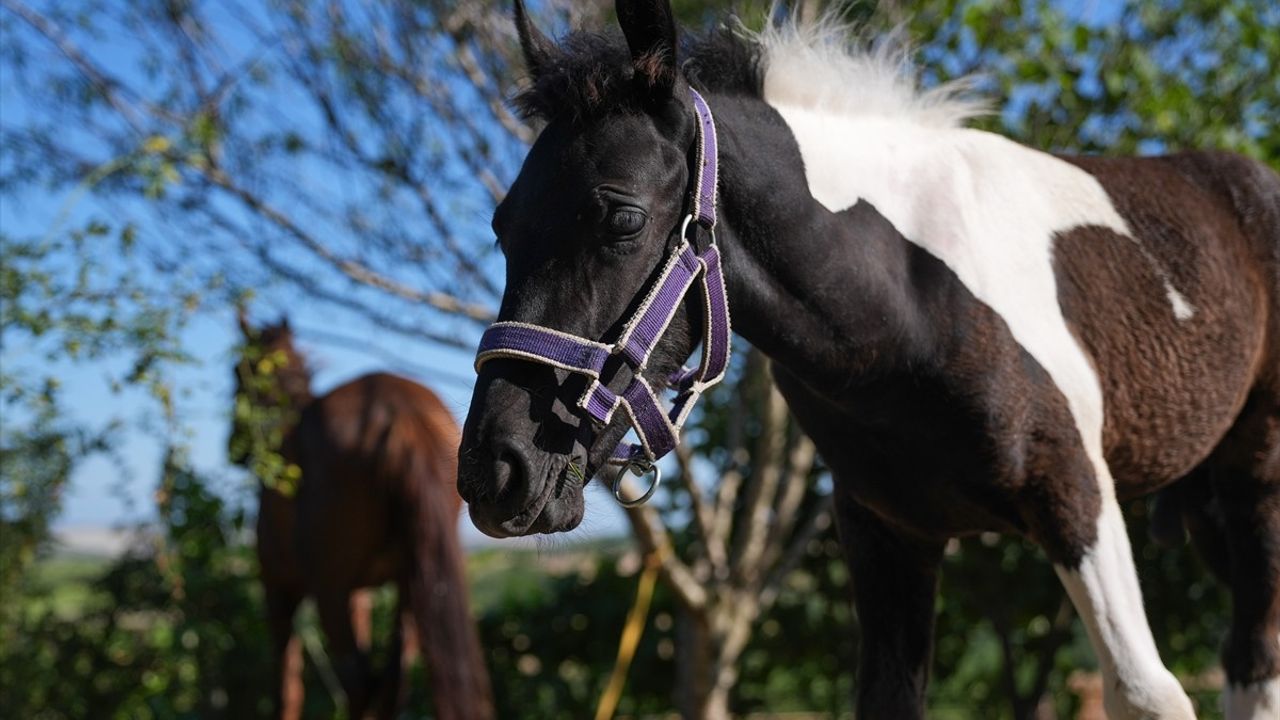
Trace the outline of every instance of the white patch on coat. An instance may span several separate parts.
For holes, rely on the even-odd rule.
[[[1070,331],[1059,304],[1053,265],[1054,234],[1085,226],[1103,227],[1132,239],[1129,227],[1095,177],[1069,163],[992,134],[957,127],[976,107],[958,98],[952,88],[921,94],[903,68],[900,55],[870,53],[849,45],[828,31],[830,23],[806,30],[792,23],[764,34],[764,98],[787,122],[798,144],[812,197],[834,213],[866,200],[905,237],[944,262],[976,297],[1003,318],[1016,341],[1045,369],[1065,397],[1100,487],[1104,507],[1097,521],[1097,540],[1077,570],[1057,569],[1089,630],[1109,682],[1108,706],[1113,718],[1195,718],[1188,698],[1162,664],[1145,617],[1141,593],[1109,469],[1102,452],[1103,394],[1091,361]]]
[[[1195,309],[1177,289],[1173,287],[1169,280],[1165,278],[1164,283],[1167,297],[1172,307],[1175,318],[1181,321],[1185,321],[1194,315]]]
[[[1229,684],[1223,691],[1222,702],[1225,720],[1275,720],[1280,717],[1280,676],[1268,680],[1243,686]]]
[[[1174,287],[1170,273],[1161,261],[1150,249],[1135,238],[1131,238],[1136,248],[1150,264],[1161,281],[1173,314],[1178,321],[1185,321],[1194,315],[1195,309],[1179,291]]]
[[[1194,720],[1196,716],[1190,702],[1174,676],[1163,666],[1147,622],[1123,518],[1115,499],[1104,500],[1097,526],[1097,541],[1076,569],[1070,570],[1058,565],[1055,569],[1085,625],[1104,677],[1104,701],[1108,716],[1113,720],[1144,720],[1149,717],[1164,720]]]

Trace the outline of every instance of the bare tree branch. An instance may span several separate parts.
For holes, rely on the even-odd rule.
[[[57,50],[70,61],[73,65],[98,92],[102,97],[138,135],[146,135],[146,131],[141,121],[140,112],[120,96],[118,89],[123,87],[121,83],[93,64],[67,37],[65,33],[43,16],[17,0],[2,0],[3,6],[12,12],[52,43]]]
[[[770,378],[767,383],[761,417],[761,430],[752,459],[753,477],[747,488],[747,495],[742,515],[745,525],[738,530],[730,557],[730,566],[735,577],[744,584],[753,583],[762,570],[760,562],[765,549],[765,541],[774,507],[773,503],[782,474],[783,451],[786,441],[788,411],[784,400]]]
[[[707,504],[694,472],[691,451],[686,444],[678,444],[675,451],[680,473],[679,479],[689,496],[693,523],[705,549],[706,559],[710,564],[711,572],[718,577],[727,570],[727,562],[724,539],[713,537],[714,529],[713,511]]]
[[[481,70],[476,56],[471,47],[469,33],[474,26],[470,17],[464,18],[463,12],[457,12],[444,23],[444,27],[451,33],[458,44],[456,59],[475,88],[490,99],[489,106],[494,117],[507,132],[524,144],[532,144],[534,137],[533,131],[511,113],[502,100],[502,90],[493,83],[492,78]],[[463,4],[460,9],[470,6]]]
[[[812,511],[798,527],[797,532],[783,553],[780,561],[772,570],[762,585],[759,594],[762,612],[766,612],[772,607],[780,592],[782,584],[799,563],[805,554],[808,544],[831,525],[833,503],[832,498],[828,496],[821,499],[814,507]]]
[[[716,496],[713,536],[726,543],[731,531],[738,493],[744,478],[741,470],[750,456],[743,440],[747,417],[745,392],[747,383],[744,379],[753,377],[763,360],[758,351],[752,350],[748,356],[743,375],[744,381],[740,381],[737,393],[733,399],[727,415],[729,423],[725,446],[732,455],[729,469],[723,474]]]
[[[434,331],[422,326],[409,324],[395,319],[378,310],[356,300],[353,295],[336,293],[316,282],[314,278],[300,272],[274,258],[266,244],[252,242],[229,220],[208,207],[200,209],[204,216],[237,238],[269,272],[290,282],[307,294],[361,315],[378,327],[409,337],[415,337],[445,346],[469,352],[474,351],[474,343],[463,338]]]
[[[660,559],[660,575],[684,605],[694,612],[707,606],[708,595],[703,585],[698,582],[691,570],[676,554],[670,540],[669,534],[657,513],[651,506],[644,506],[624,508],[635,535],[646,555],[654,552]]]
[[[308,325],[292,324],[293,328],[303,339],[329,346],[357,352],[376,358],[391,368],[429,380],[433,383],[447,382],[460,388],[469,389],[474,381],[474,377],[461,375],[438,367],[431,367],[407,361],[399,354],[362,339]]]
[[[346,144],[352,157],[369,173],[390,177],[417,198],[424,218],[436,232],[436,247],[442,248],[462,271],[444,275],[425,289],[404,282],[378,267],[409,268],[417,264],[399,259],[420,252],[408,243],[378,245],[379,235],[362,245],[360,255],[340,251],[336,243],[305,228],[278,200],[255,190],[242,171],[231,172],[220,156],[218,143],[198,148],[185,147],[186,135],[197,123],[213,117],[218,132],[223,131],[217,108],[240,79],[259,62],[255,59],[241,62],[232,74],[222,70],[227,65],[208,54],[216,44],[191,13],[161,10],[152,20],[150,40],[173,50],[179,85],[189,94],[166,100],[164,107],[148,101],[144,94],[113,77],[80,50],[57,24],[19,0],[3,0],[3,6],[44,37],[97,92],[111,111],[143,139],[160,133],[149,128],[150,121],[161,120],[175,127],[162,133],[180,136],[143,153],[125,155],[133,164],[154,157],[192,173],[239,201],[247,209],[271,224],[348,280],[404,301],[422,305],[478,324],[492,321],[492,308],[466,300],[446,288],[463,276],[486,295],[496,297],[500,291],[460,244],[426,184],[409,171],[410,161],[378,165],[356,142],[350,124],[340,120],[330,97],[318,92],[316,96],[329,102],[332,135]],[[436,342],[458,346],[458,340],[393,321],[387,313],[349,300],[306,273],[293,260],[272,256],[272,267],[313,295],[372,317],[379,325]],[[360,218],[332,214],[332,203],[310,219],[323,216],[343,234],[361,234]],[[480,167],[491,197],[500,194],[500,184],[478,156],[469,156],[468,163]],[[468,81],[478,81],[479,60],[472,49]],[[367,263],[363,248],[380,248],[379,263]],[[308,74],[296,68],[295,79],[314,90],[321,86],[305,84]],[[478,130],[468,130],[479,146],[487,144]],[[276,61],[290,62],[288,51],[276,52]],[[255,170],[257,158],[248,153],[242,158]],[[303,203],[311,199],[299,188],[296,199]],[[413,147],[415,143],[398,139],[397,146]],[[209,200],[186,194],[199,205]],[[376,124],[380,108],[370,108]],[[486,92],[499,87],[490,80]],[[242,141],[235,147],[246,148],[251,144]],[[270,43],[263,46],[281,48],[281,43]],[[109,143],[110,134],[98,133]],[[127,146],[125,153],[138,153]]]
[[[810,477],[816,457],[816,448],[813,443],[807,436],[800,434],[795,437],[788,455],[786,479],[783,481],[775,507],[774,516],[765,545],[765,553],[761,566],[769,567],[776,561],[786,540],[791,534],[797,521],[796,514],[808,488]]]
[[[291,219],[268,204],[260,197],[235,183],[230,177],[218,167],[211,164],[205,168],[197,169],[209,182],[233,195],[250,208],[300,242],[318,257],[328,263],[353,280],[380,289],[404,299],[428,305],[444,312],[459,315],[484,324],[491,323],[495,315],[489,307],[467,303],[445,293],[416,291],[357,262],[338,256],[327,246],[296,225]]]

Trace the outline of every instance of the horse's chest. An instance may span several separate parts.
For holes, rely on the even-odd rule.
[[[1060,398],[1048,413],[1037,395],[1043,390],[1033,378],[1011,378],[997,398],[984,393],[965,394],[941,379],[906,377],[884,380],[843,395],[835,402],[816,393],[783,372],[774,371],[791,408],[836,476],[838,491],[850,493],[856,501],[924,534],[951,536],[986,530],[1019,530],[1016,499],[1051,448],[1067,445],[1078,459],[1084,457],[1065,403]],[[1045,414],[1059,414],[1058,430],[1046,429]]]

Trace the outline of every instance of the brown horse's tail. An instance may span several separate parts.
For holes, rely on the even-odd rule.
[[[426,449],[415,452],[406,493],[405,543],[410,552],[407,583],[422,655],[432,687],[437,716],[443,720],[488,720],[493,717],[491,688],[475,623],[471,615],[464,562],[457,531],[460,501],[454,489],[456,448],[442,449],[429,457]]]

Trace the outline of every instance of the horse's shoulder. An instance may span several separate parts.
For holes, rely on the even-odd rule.
[[[365,428],[369,425],[390,425],[411,417],[420,417],[453,425],[452,417],[444,403],[435,392],[415,381],[395,374],[380,371],[366,374],[341,384],[314,402],[303,413],[301,425],[319,424],[330,432]]]
[[[383,371],[376,371],[359,376],[338,386],[328,393],[323,399],[327,401],[341,401],[358,397],[365,399],[407,399],[415,401],[429,397],[435,399],[435,393],[418,382],[402,376]],[[437,398],[431,402],[439,402]]]

